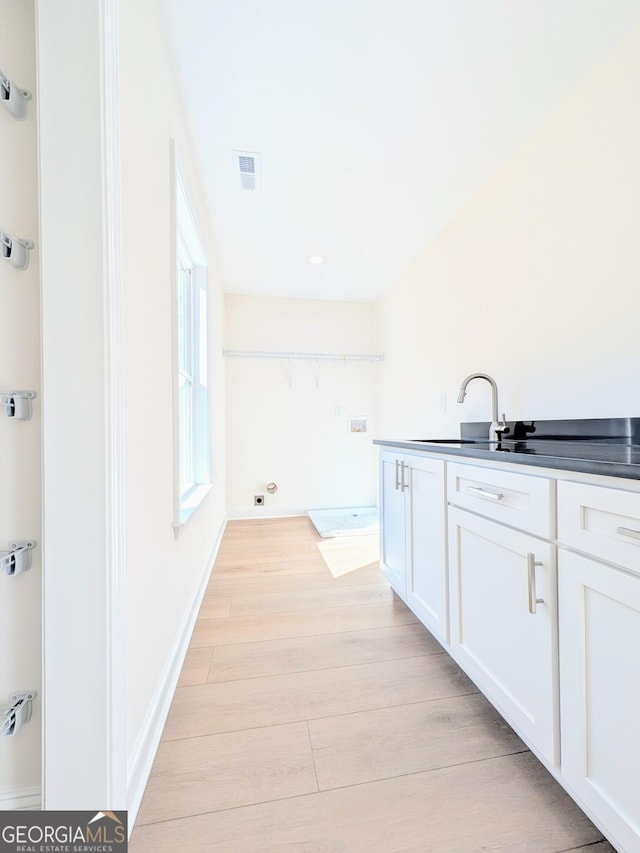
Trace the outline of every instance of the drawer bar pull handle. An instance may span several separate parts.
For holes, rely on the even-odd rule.
[[[620,526],[617,529],[617,534],[640,540],[640,530],[636,530]]]
[[[544,599],[536,597],[536,577],[535,570],[537,566],[542,566],[544,562],[536,561],[534,553],[527,553],[528,581],[528,608],[530,614],[535,615],[537,609],[536,605],[540,603],[544,603]]]
[[[468,486],[467,491],[479,496],[487,498],[498,501],[502,500],[505,496],[501,493],[496,493],[486,490],[481,487]]]
[[[399,470],[400,460],[396,458],[395,463],[395,489],[399,491],[400,485],[399,474]]]

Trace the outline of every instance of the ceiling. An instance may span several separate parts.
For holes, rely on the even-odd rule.
[[[217,264],[227,293],[364,301],[374,301],[456,215],[546,117],[640,21],[639,0],[164,0],[171,49],[214,231]],[[261,184],[255,191],[242,190],[234,150],[260,153]],[[325,260],[313,266],[308,258],[317,253]]]

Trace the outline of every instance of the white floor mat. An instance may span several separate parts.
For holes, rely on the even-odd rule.
[[[356,508],[310,510],[308,515],[319,534],[324,537],[370,535],[368,534],[378,533],[378,511],[376,507],[354,507]]]

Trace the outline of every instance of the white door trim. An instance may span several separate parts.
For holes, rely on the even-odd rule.
[[[114,808],[126,808],[127,756],[126,748],[125,621],[125,490],[124,457],[124,322],[123,314],[120,125],[118,29],[118,0],[101,0],[103,62],[101,85],[104,140],[103,159],[104,232],[105,338],[105,462],[107,557],[106,561],[107,651],[107,739],[108,797]]]
[[[40,185],[43,391],[43,483],[44,517],[43,550],[43,661],[43,801],[45,809],[126,809],[126,736],[124,602],[124,490],[123,365],[118,67],[118,0],[55,0],[36,0]]]

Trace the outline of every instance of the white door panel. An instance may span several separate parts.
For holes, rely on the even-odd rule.
[[[633,851],[640,849],[640,798],[638,791],[640,693],[638,678],[640,667],[640,652],[636,639],[640,631],[640,578],[601,563],[561,549],[559,555],[559,597],[562,740],[562,773],[571,789],[602,821],[622,850]]]
[[[449,512],[451,605],[451,637],[452,653],[467,673],[539,755],[552,764],[558,764],[557,656],[556,635],[557,616],[555,556],[553,546],[529,535],[452,507]],[[533,554],[534,565],[529,569],[528,554]]]
[[[386,578],[395,591],[404,598],[406,593],[405,558],[405,494],[401,487],[399,468],[404,459],[403,455],[388,451],[380,451],[380,504],[381,526],[381,568]]]
[[[441,642],[448,643],[448,593],[445,548],[445,492],[444,461],[407,455],[408,472],[410,480],[406,534],[409,549],[407,569],[407,602],[425,625]]]

